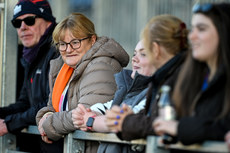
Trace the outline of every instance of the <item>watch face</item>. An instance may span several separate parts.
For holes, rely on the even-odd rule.
[[[93,117],[89,117],[87,122],[86,125],[88,127],[92,127],[93,126],[94,118]]]

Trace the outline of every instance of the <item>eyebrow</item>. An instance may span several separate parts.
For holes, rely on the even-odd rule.
[[[64,40],[59,40],[59,42],[61,42],[68,43],[64,41],[62,41]],[[72,39],[69,43],[75,40],[79,40],[77,39]]]
[[[208,27],[210,26],[204,23],[199,23],[191,26],[194,27]]]
[[[209,26],[207,24],[203,23],[198,23],[197,26]]]
[[[140,48],[142,49],[139,49],[139,51],[144,51],[144,48]]]

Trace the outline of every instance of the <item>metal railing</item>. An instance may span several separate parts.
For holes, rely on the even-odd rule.
[[[118,138],[117,138],[116,134],[110,133],[85,132],[84,131],[76,130],[76,131],[67,135],[64,140],[64,153],[84,153],[85,147],[85,141],[96,141],[114,143],[118,143],[131,145],[136,144],[141,145],[145,145],[146,147],[145,152],[148,153],[169,153],[171,148],[172,149],[197,152],[212,153],[227,153],[229,152],[227,146],[225,142],[219,141],[205,141],[204,143],[185,146],[180,143],[165,146],[160,143],[160,138],[156,136],[148,136],[146,140],[142,139],[135,140],[131,141],[123,141]],[[26,129],[23,129],[22,132],[25,133],[39,135],[39,130],[38,132],[37,126],[30,126]],[[21,153],[23,152],[15,151],[13,149],[9,149],[5,152],[10,153]]]

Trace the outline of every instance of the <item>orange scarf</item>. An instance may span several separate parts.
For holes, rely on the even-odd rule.
[[[53,88],[52,97],[52,103],[53,107],[57,113],[58,111],[59,113],[59,104],[61,96],[70,78],[72,74],[74,69],[70,67],[66,64],[64,62],[64,64],[59,72],[58,76],[57,77]]]

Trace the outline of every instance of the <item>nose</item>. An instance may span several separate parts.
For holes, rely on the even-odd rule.
[[[192,30],[192,32],[191,30],[188,36],[189,40],[193,40],[197,38],[197,31],[196,30]]]
[[[137,54],[133,56],[132,59],[133,62],[138,62],[139,60],[137,56]]]
[[[72,52],[73,50],[71,45],[69,44],[67,44],[66,52]]]
[[[24,21],[22,21],[21,24],[20,29],[22,30],[27,29],[28,26],[26,25]]]

